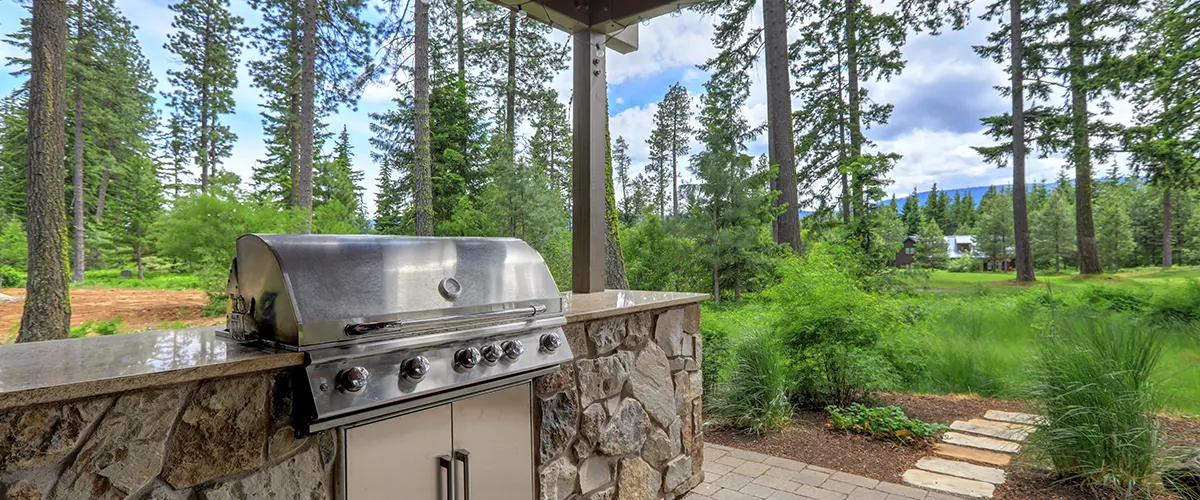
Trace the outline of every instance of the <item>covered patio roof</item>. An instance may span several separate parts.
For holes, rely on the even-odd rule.
[[[605,213],[607,98],[606,65],[606,46],[624,54],[637,50],[639,22],[695,4],[701,0],[489,0],[494,3],[523,11],[529,16],[572,34],[573,44],[572,134],[573,157],[572,178],[572,291],[576,293],[593,293],[605,290],[606,223]]]

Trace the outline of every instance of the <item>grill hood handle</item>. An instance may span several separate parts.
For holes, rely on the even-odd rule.
[[[354,336],[387,332],[392,333],[402,331],[417,331],[433,328],[442,328],[480,322],[500,321],[501,320],[532,317],[545,312],[548,308],[544,305],[539,304],[513,309],[411,320],[402,320],[366,323],[353,323],[346,326],[345,331],[347,335]]]

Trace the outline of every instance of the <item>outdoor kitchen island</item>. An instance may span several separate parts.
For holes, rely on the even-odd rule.
[[[304,365],[304,353],[242,345],[218,337],[213,327],[0,346],[0,499],[142,499],[339,498],[346,467],[342,435],[336,427],[298,438],[293,427],[294,373]],[[600,293],[563,296],[566,321],[563,332],[575,358],[558,371],[532,380],[532,463],[537,498],[554,500],[675,498],[700,482],[702,445],[699,306],[705,295],[661,292],[607,291]],[[500,493],[478,488],[469,491],[477,500],[487,500]],[[380,498],[416,498],[402,488]]]

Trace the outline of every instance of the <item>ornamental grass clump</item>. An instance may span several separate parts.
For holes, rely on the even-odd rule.
[[[763,434],[786,427],[792,415],[792,408],[789,401],[788,392],[793,383],[789,374],[789,367],[781,345],[774,337],[766,333],[759,332],[748,335],[738,340],[729,352],[728,365],[719,386],[711,413],[733,428],[759,434]]]
[[[1130,498],[1143,496],[1158,487],[1157,464],[1161,443],[1155,416],[1162,404],[1151,374],[1164,353],[1162,342],[1154,329],[1111,314],[1094,315],[1086,311],[1071,310],[1059,315],[1043,340],[1031,396],[1041,414],[1048,422],[1031,437],[1030,446],[1035,456],[1051,463],[1056,473],[1065,480],[1076,481],[1097,495]]]
[[[844,408],[835,406],[826,407],[829,417],[828,427],[833,430],[841,430],[878,439],[896,441],[910,445],[925,446],[936,442],[940,433],[948,429],[945,425],[928,423],[907,416],[902,408],[897,406],[875,407],[866,407],[861,404],[856,403]]]

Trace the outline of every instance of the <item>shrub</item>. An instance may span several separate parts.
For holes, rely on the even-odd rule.
[[[1032,438],[1030,444],[1036,455],[1049,461],[1060,476],[1081,481],[1092,488],[1129,496],[1143,492],[1155,482],[1155,460],[1161,443],[1155,418],[1160,402],[1151,374],[1163,353],[1162,342],[1153,330],[1111,314],[1093,315],[1083,311],[1070,311],[1056,318],[1051,331],[1041,342],[1041,354],[1031,395],[1039,413],[1047,417],[1047,423]]]
[[[965,273],[980,272],[981,266],[976,259],[963,257],[965,258],[962,258],[950,260],[947,266],[947,270],[952,273]]]
[[[94,321],[88,321],[75,327],[70,328],[69,333],[69,338],[79,338],[86,337],[91,331],[95,323]]]
[[[1189,279],[1182,284],[1164,287],[1154,296],[1149,305],[1149,316],[1157,322],[1200,322],[1200,280],[1194,279]]]
[[[1131,312],[1141,311],[1148,304],[1149,294],[1140,289],[1126,288],[1090,284],[1077,295],[1080,301],[1094,308],[1120,312],[1132,311]]]
[[[97,322],[94,326],[94,330],[98,335],[105,336],[120,333],[120,329],[124,328],[123,319],[124,318],[118,317],[113,319]]]
[[[8,265],[0,265],[0,286],[11,288],[20,288],[26,286],[26,274],[25,272]]]
[[[788,390],[791,385],[788,363],[780,343],[769,334],[758,332],[746,336],[736,342],[730,352],[729,365],[716,394],[715,403],[711,408],[713,414],[734,428],[760,434],[783,428],[790,421],[792,410],[788,397]]]
[[[825,408],[829,415],[829,428],[836,430],[842,430],[879,439],[898,441],[908,444],[922,445],[929,444],[937,440],[938,433],[949,429],[943,424],[930,424],[907,416],[901,407],[896,406],[876,407],[867,407],[856,403],[846,407],[829,406]]]

